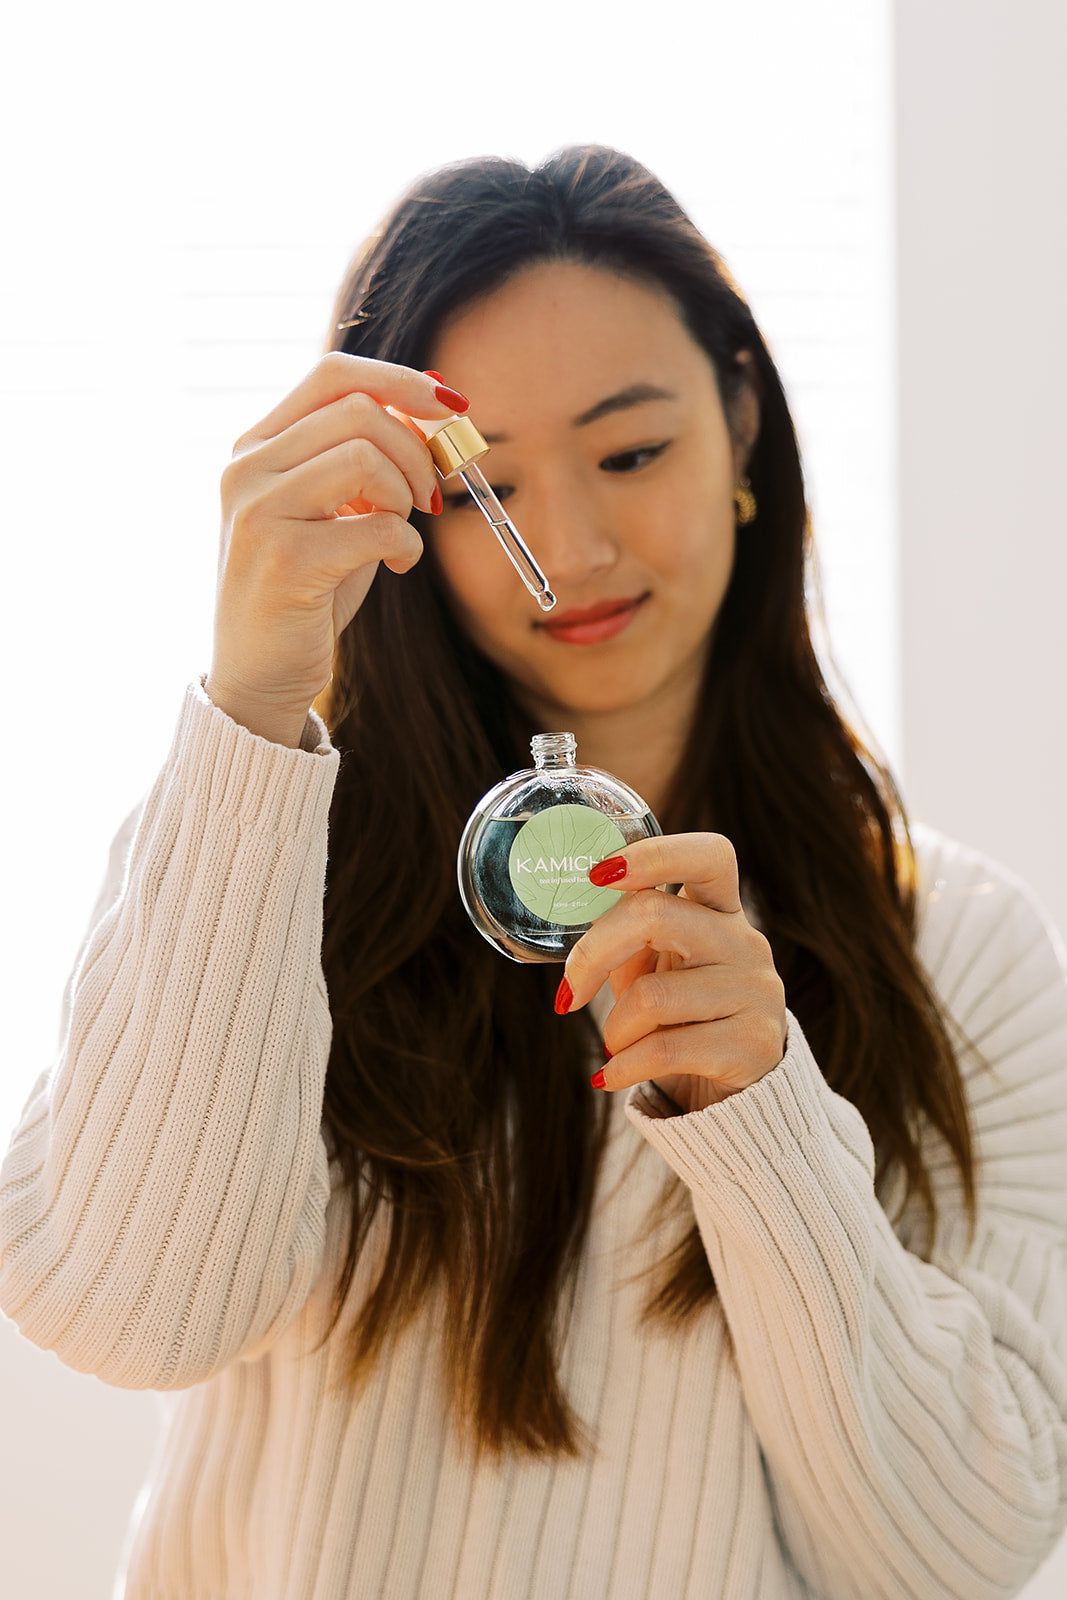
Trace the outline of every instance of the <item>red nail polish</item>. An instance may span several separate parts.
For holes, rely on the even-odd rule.
[[[440,515],[443,510],[443,496],[440,484],[435,484],[431,498],[430,504],[431,512],[435,515]]]
[[[435,391],[437,399],[443,404],[447,405],[453,412],[465,412],[469,407],[470,402],[463,394],[442,384],[437,384]]]
[[[590,1082],[592,1087],[599,1089],[605,1088],[605,1074],[602,1068],[592,1075]]]
[[[605,1059],[608,1060],[612,1059],[612,1053],[605,1044],[603,1047]]]
[[[429,376],[437,382],[442,383],[444,382],[442,374],[433,370],[425,369],[424,375]]]
[[[564,977],[558,988],[554,1003],[555,1012],[559,1015],[565,1015],[573,1002],[573,991],[566,977]]]
[[[627,863],[625,858],[621,856],[615,856],[607,859],[595,865],[589,872],[589,877],[592,883],[600,888],[621,880],[627,873]]]

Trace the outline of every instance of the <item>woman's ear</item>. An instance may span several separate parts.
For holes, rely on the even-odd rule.
[[[735,479],[743,475],[759,432],[761,417],[760,397],[762,386],[752,353],[747,348],[737,352],[735,362],[743,369],[740,376],[735,375],[735,389],[729,404],[729,425],[733,446]]]

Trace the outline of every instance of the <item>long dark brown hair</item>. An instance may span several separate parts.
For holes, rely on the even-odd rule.
[[[414,513],[427,553],[403,578],[383,569],[338,644],[333,679],[319,703],[342,757],[331,814],[323,957],[334,1028],[325,1095],[325,1133],[352,1200],[352,1224],[334,1309],[336,1326],[377,1206],[386,1205],[387,1254],[352,1327],[350,1379],[357,1385],[432,1292],[442,1292],[443,1361],[458,1421],[478,1448],[578,1455],[587,1435],[559,1385],[557,1310],[581,1258],[610,1104],[587,1083],[600,1043],[586,1012],[558,1019],[551,1008],[558,968],[514,965],[493,952],[469,923],[456,892],[456,846],[472,805],[503,775],[528,765],[529,726],[505,678],[459,628],[434,561],[432,519]],[[794,1012],[830,1085],[859,1108],[873,1137],[880,1178],[898,1169],[934,1227],[936,1207],[919,1140],[924,1122],[939,1130],[955,1160],[965,1204],[974,1219],[974,1163],[958,1063],[945,1023],[914,953],[915,862],[901,799],[887,767],[836,706],[814,655],[804,600],[812,540],[797,441],[779,376],[750,311],[722,260],[659,181],[636,161],[609,148],[564,148],[533,171],[513,160],[459,162],[417,182],[350,266],[334,309],[328,346],[424,369],[443,320],[533,262],[565,260],[592,264],[664,287],[712,363],[728,424],[745,377],[738,351],[752,352],[762,417],[747,468],[759,513],[741,535],[688,745],[661,821],[666,831],[713,830],[728,836]],[[716,1294],[696,1222],[662,1267],[644,1314],[678,1328]],[[672,1173],[663,1192],[665,1209],[688,1199]]]

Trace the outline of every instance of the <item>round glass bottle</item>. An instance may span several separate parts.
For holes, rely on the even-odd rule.
[[[457,868],[461,898],[474,925],[495,948],[513,960],[531,963],[561,962],[589,926],[619,899],[622,891],[594,886],[588,878],[591,867],[639,839],[660,835],[662,830],[644,800],[624,783],[600,769],[577,765],[575,735],[563,732],[537,735],[530,741],[535,767],[512,775],[486,793],[468,820],[459,847]]]

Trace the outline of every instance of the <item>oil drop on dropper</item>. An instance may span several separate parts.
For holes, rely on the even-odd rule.
[[[593,922],[621,898],[621,891],[595,886],[588,877],[592,866],[638,840],[661,835],[659,824],[643,799],[618,779],[601,770],[576,764],[576,739],[570,732],[535,735],[530,744],[536,767],[511,775],[484,795],[467,822],[459,847],[457,869],[461,899],[475,927],[497,950],[514,960],[527,963],[561,962]]]
[[[476,463],[490,450],[487,442],[467,415],[456,414],[441,421],[410,417],[424,436],[438,472],[443,480],[459,476],[530,593],[544,612],[555,607],[556,599],[543,572]],[[394,408],[385,407],[396,415]]]

